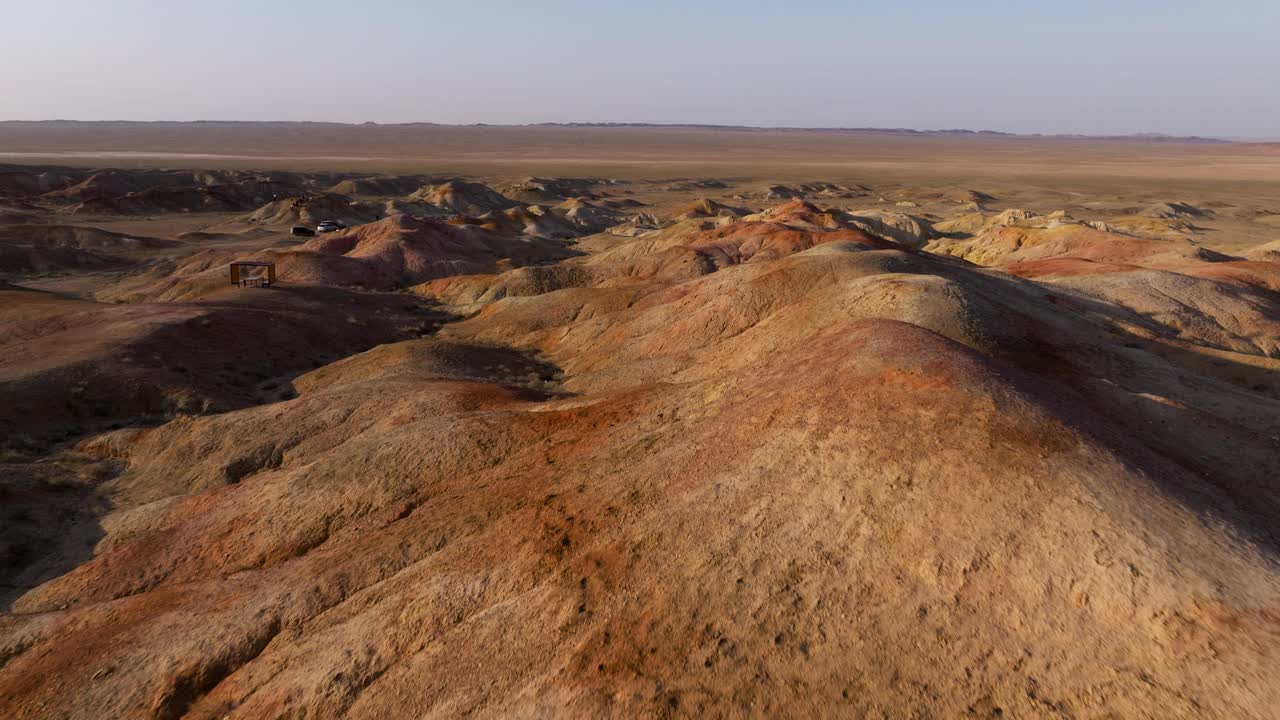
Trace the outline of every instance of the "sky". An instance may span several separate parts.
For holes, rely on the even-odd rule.
[[[1072,2],[967,0],[730,1],[434,0],[220,0],[213,2],[142,0],[0,1],[0,120],[286,120],[519,124],[543,122],[695,123],[803,127],[895,127],[1101,134],[1148,132],[1225,137],[1280,137],[1280,0],[1076,0]]]

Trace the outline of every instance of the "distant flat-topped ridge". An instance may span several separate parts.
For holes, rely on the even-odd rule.
[[[1045,133],[1019,133],[981,129],[924,129],[893,127],[807,126],[766,126],[696,123],[590,122],[503,124],[480,123],[456,124],[425,122],[393,123],[349,123],[318,121],[251,121],[229,120],[161,121],[112,120],[108,121],[54,120],[0,120],[0,142],[4,141],[3,132],[10,130],[61,130],[126,129],[133,128],[149,130],[172,129],[206,130],[219,128],[320,129],[379,131],[399,131],[426,128],[605,128],[680,129],[731,131],[842,133],[914,136],[1102,140],[1142,142],[1229,143],[1233,140],[1200,136],[1184,136],[1150,132],[1126,134]]]

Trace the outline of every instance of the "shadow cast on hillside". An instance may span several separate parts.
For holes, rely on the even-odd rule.
[[[96,487],[119,472],[124,463],[68,455],[56,458],[50,457],[28,459],[9,457],[0,467],[0,610],[9,611],[18,599],[43,583],[65,574],[93,557],[96,545],[106,535],[99,521],[109,511],[109,504]]]
[[[1229,525],[1274,557],[1280,557],[1280,379],[1275,372],[1224,357],[1197,353],[1165,326],[1128,309],[1029,280],[1017,280],[1057,296],[1065,311],[1088,317],[1096,331],[1095,336],[1037,338],[1031,351],[1006,359],[1025,371],[1017,384],[1054,406],[1056,412],[1185,506]],[[1120,330],[1116,321],[1143,329],[1151,338]]]

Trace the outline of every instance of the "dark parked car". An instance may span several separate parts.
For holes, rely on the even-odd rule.
[[[291,235],[298,236],[312,237],[316,234],[312,229],[304,226],[295,226],[291,228]]]

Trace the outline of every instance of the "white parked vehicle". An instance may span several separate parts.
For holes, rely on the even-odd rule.
[[[346,224],[339,221],[329,220],[325,220],[320,222],[316,229],[316,233],[325,233],[348,228]]]

